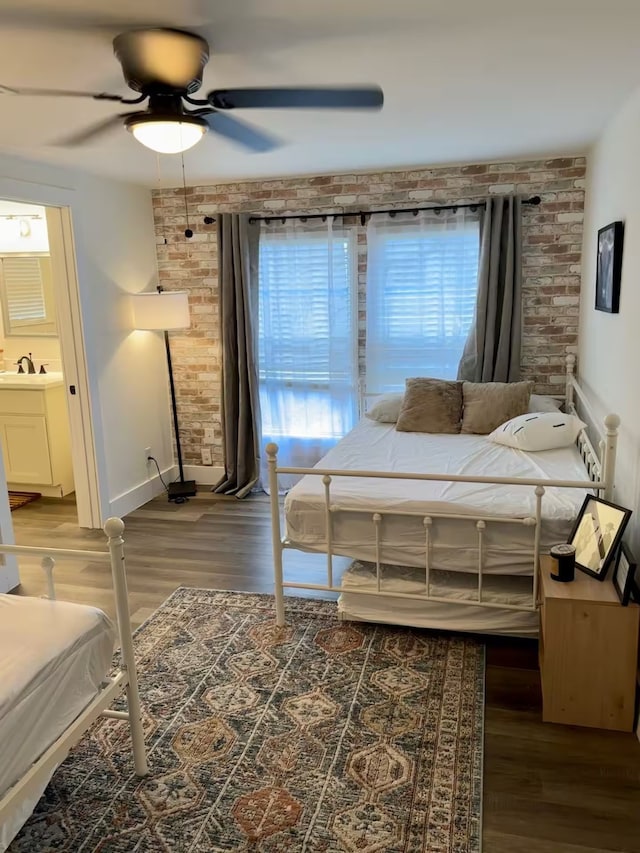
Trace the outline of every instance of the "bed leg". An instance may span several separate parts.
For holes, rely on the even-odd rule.
[[[282,554],[280,550],[279,558],[274,557],[275,583],[276,623],[278,627],[285,627],[284,593],[282,583],[283,579],[282,564]]]
[[[283,552],[280,523],[280,510],[278,496],[277,467],[277,458],[278,446],[272,442],[266,445],[266,451],[268,459],[270,502],[272,530],[272,546],[274,570],[274,590],[276,613],[276,626],[285,627],[284,593],[283,582]]]
[[[113,581],[116,601],[116,607],[122,659],[122,668],[126,671],[128,680],[126,692],[135,771],[138,776],[145,776],[148,772],[137,677],[130,618],[124,558],[123,521],[118,518],[110,518],[105,522],[104,530],[108,538]]]

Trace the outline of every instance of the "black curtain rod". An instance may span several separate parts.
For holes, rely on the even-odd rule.
[[[479,201],[469,203],[449,204],[390,209],[381,209],[366,211],[347,211],[331,213],[313,214],[300,214],[260,216],[250,216],[249,222],[265,221],[263,222],[282,221],[297,219],[304,221],[318,219],[326,220],[329,216],[336,217],[360,217],[361,222],[364,226],[367,217],[376,214],[388,214],[392,216],[401,213],[412,213],[416,216],[420,211],[431,210],[437,211],[446,210],[470,209],[472,210],[486,207],[486,202]],[[541,203],[541,196],[535,196],[523,200],[522,204],[536,206]]]

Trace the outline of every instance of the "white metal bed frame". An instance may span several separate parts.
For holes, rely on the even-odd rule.
[[[376,555],[376,589],[359,587],[351,591],[358,594],[495,608],[522,611],[536,611],[538,604],[538,576],[543,498],[547,487],[557,487],[593,490],[609,501],[613,496],[618,429],[621,419],[613,413],[604,418],[605,437],[599,443],[597,451],[584,429],[579,433],[576,443],[590,480],[567,480],[439,474],[417,474],[360,470],[342,470],[277,466],[277,444],[269,443],[266,447],[268,461],[277,626],[285,626],[285,589],[302,589],[343,593],[345,589],[333,584],[333,566],[332,515],[338,511],[371,515]],[[334,477],[457,482],[533,486],[535,494],[535,515],[521,519],[506,516],[463,514],[452,512],[432,512],[424,514],[417,511],[381,510],[373,513],[356,507],[346,507],[332,502],[331,485]],[[278,495],[278,474],[321,476],[324,489],[326,529],[327,580],[325,584],[286,581],[283,572],[283,554],[286,549],[303,550],[283,537],[281,531],[281,513]],[[534,528],[532,594],[529,603],[515,604],[483,600],[484,535],[487,525],[495,522],[518,524]],[[477,534],[477,597],[455,599],[431,594],[431,553],[433,542],[432,530],[433,519],[459,519],[475,523]],[[425,592],[404,593],[381,589],[382,520],[385,516],[422,517],[425,533]],[[565,405],[567,413],[577,415],[576,400],[580,405],[580,411],[590,419],[592,424],[596,422],[588,400],[575,375],[575,355],[568,355],[566,359],[566,384]]]
[[[56,598],[53,575],[56,558],[82,559],[97,562],[110,563],[112,576],[122,663],[114,676],[105,678],[97,695],[27,771],[0,799],[0,826],[4,823],[13,807],[38,794],[43,784],[98,717],[103,717],[128,721],[131,735],[135,773],[144,777],[148,772],[129,610],[125,565],[123,532],[125,525],[120,518],[109,518],[103,528],[107,536],[109,551],[76,550],[0,544],[0,554],[33,555],[42,556],[42,566],[47,576],[48,598],[52,600]],[[114,710],[109,707],[122,693],[126,693],[127,711]]]

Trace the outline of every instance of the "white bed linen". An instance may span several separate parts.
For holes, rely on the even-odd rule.
[[[317,464],[318,468],[515,477],[588,481],[588,475],[575,447],[529,453],[495,444],[482,435],[437,435],[397,432],[394,425],[374,422],[365,418]],[[535,515],[535,487],[527,486],[363,478],[335,477],[331,485],[332,503],[339,507],[358,507],[366,511],[361,514],[333,512],[334,553],[370,561],[375,560],[374,533],[370,515],[385,508],[423,513],[440,512],[475,515],[504,515],[515,519]],[[308,474],[290,491],[285,500],[286,538],[299,549],[322,552],[326,549],[325,514],[322,478]],[[533,529],[520,524],[489,522],[485,532],[486,572],[531,574],[532,568]],[[469,571],[477,565],[477,533],[474,520],[433,520],[433,567],[449,570]],[[404,516],[384,519],[382,559],[390,564],[423,566],[425,535],[421,518]],[[565,540],[585,495],[584,490],[549,487],[543,499],[542,547],[547,549],[556,542]]]
[[[113,623],[103,612],[96,608],[63,602],[0,594],[0,798],[63,732],[95,696],[110,669],[116,635]],[[0,850],[4,850],[30,813],[39,796],[29,802],[18,803],[14,814],[0,829]]]
[[[518,611],[499,607],[500,603],[529,606],[532,599],[532,578],[494,575],[483,580],[483,600],[495,603],[496,607],[484,607],[471,604],[455,603],[461,599],[474,598],[477,594],[477,575],[469,573],[433,571],[430,580],[430,595],[451,599],[447,603],[358,594],[358,589],[375,589],[375,566],[355,561],[342,576],[343,593],[339,596],[338,609],[341,619],[409,625],[416,627],[527,637],[537,637],[539,619],[537,611]],[[382,569],[381,592],[425,593],[424,571],[416,568],[384,565]]]

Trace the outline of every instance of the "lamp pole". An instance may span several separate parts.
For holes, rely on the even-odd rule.
[[[179,471],[179,480],[168,485],[168,499],[177,503],[182,503],[188,498],[197,494],[196,484],[194,480],[185,480],[181,447],[175,387],[169,336],[168,330],[164,329],[164,336],[168,369],[172,408],[174,431],[175,436]],[[158,293],[163,293],[163,288],[159,285],[157,289]]]

